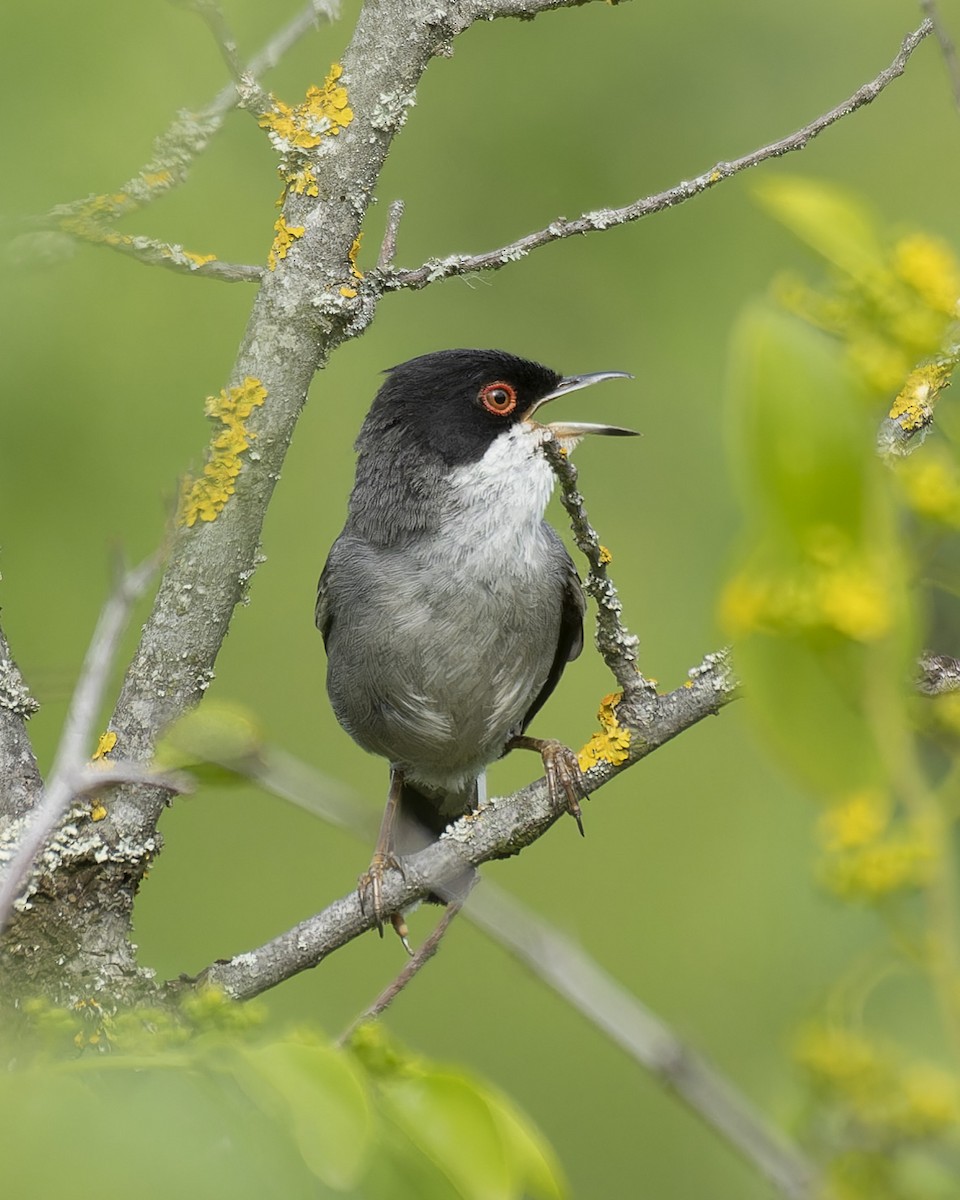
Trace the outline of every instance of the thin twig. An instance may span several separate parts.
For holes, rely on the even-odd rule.
[[[386,226],[376,265],[377,272],[387,272],[392,268],[395,256],[399,226],[404,212],[404,200],[398,199],[391,202],[389,206]]]
[[[308,32],[318,29],[321,21],[334,22],[340,17],[340,0],[311,0],[308,4],[270,39],[259,52],[250,59],[242,71],[243,76],[258,79],[266,72],[274,68],[288,51]],[[223,89],[206,110],[212,115],[216,113],[225,114],[236,104],[236,94],[234,88],[228,87]]]
[[[495,270],[524,257],[534,250],[561,239],[635,221],[679,204],[746,170],[773,158],[805,148],[811,140],[833,124],[875,100],[884,89],[904,72],[908,60],[919,45],[933,30],[933,22],[928,18],[904,39],[900,49],[890,66],[840,104],[784,138],[758,149],[731,162],[719,162],[709,170],[691,180],[682,182],[668,190],[636,201],[624,207],[589,212],[571,220],[559,218],[543,229],[526,235],[498,249],[475,255],[454,255],[441,259],[433,259],[415,269],[397,269],[383,273],[379,282],[386,291],[406,288],[419,289],[439,280],[487,270]]]
[[[177,795],[188,794],[194,790],[195,783],[188,775],[181,772],[157,770],[146,764],[124,760],[104,760],[101,764],[87,765],[73,775],[69,781],[72,800],[106,791],[111,788],[131,784],[158,787]]]
[[[956,48],[941,19],[935,0],[921,0],[920,7],[932,23],[933,30],[940,46],[942,56],[947,72],[955,105],[960,111],[960,61],[957,56]]]
[[[239,55],[238,44],[233,35],[221,5],[215,0],[181,0],[185,7],[192,9],[205,23],[217,46],[222,58],[236,85],[241,83],[244,71]]]
[[[396,977],[380,994],[373,1003],[358,1016],[341,1034],[337,1040],[337,1045],[347,1045],[358,1028],[365,1023],[378,1018],[435,954],[450,925],[462,909],[466,897],[448,902],[440,920],[432,932],[417,950]]]
[[[93,237],[86,239],[96,244],[104,243],[111,250],[135,259],[145,265],[161,267],[181,274],[196,275],[225,282],[260,283],[266,269],[260,265],[228,262],[211,256],[193,254],[178,244],[167,243],[141,235],[112,235],[106,238]]]
[[[568,937],[500,889],[487,884],[471,895],[465,915],[510,952],[676,1095],[789,1200],[808,1200],[819,1193],[815,1167],[734,1088],[715,1068],[683,1042],[669,1028]]]
[[[586,591],[597,603],[597,646],[608,667],[614,675],[627,699],[642,690],[650,691],[655,702],[656,688],[640,675],[637,663],[638,638],[627,631],[621,620],[622,605],[606,567],[611,560],[610,552],[603,546],[587,515],[582,496],[577,488],[578,476],[577,468],[553,436],[543,439],[543,451],[561,486],[561,500],[570,518],[576,543],[587,559],[590,567],[584,586]]]
[[[15,901],[43,845],[67,810],[77,790],[77,781],[81,778],[112,665],[133,605],[144,591],[158,568],[157,555],[124,573],[102,611],[85,657],[59,742],[52,770],[41,800],[34,810],[17,842],[16,851],[0,877],[0,930],[5,926]]]
[[[262,275],[262,268],[221,262],[204,255],[193,255],[178,247],[143,237],[116,234],[114,224],[121,217],[136,212],[184,182],[194,161],[221,127],[227,114],[259,90],[255,82],[262,73],[274,67],[292,46],[323,19],[333,21],[339,14],[338,0],[312,0],[240,69],[235,81],[220,90],[209,104],[197,111],[180,111],[166,130],[154,140],[152,156],[135,175],[110,193],[95,194],[56,206],[42,217],[24,223],[27,227],[55,229],[80,239],[125,253],[148,264],[229,281],[258,281]],[[204,0],[200,0],[200,12],[205,12]]]
[[[237,43],[225,14],[218,0],[188,0],[188,6],[196,12],[207,26],[233,79],[239,107],[258,115],[265,110],[268,99],[253,74],[246,70],[240,60]]]

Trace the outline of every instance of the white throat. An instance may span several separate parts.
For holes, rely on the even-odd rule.
[[[448,478],[450,485],[449,514],[443,523],[468,528],[473,537],[481,537],[489,545],[514,540],[540,525],[553,490],[555,477],[540,449],[543,428],[520,422],[495,439],[481,459],[453,471]]]

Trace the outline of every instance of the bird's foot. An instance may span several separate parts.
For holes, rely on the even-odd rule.
[[[582,773],[575,752],[564,744],[554,739],[542,739],[519,735],[506,745],[508,749],[517,748],[535,750],[541,755],[549,794],[555,808],[568,812],[576,821],[580,834],[584,835],[580,802],[587,794]]]
[[[383,906],[382,887],[384,874],[391,869],[397,870],[405,877],[402,861],[393,853],[377,851],[374,855],[367,871],[358,878],[357,893],[362,913],[372,912],[379,934],[383,937]],[[395,913],[390,919],[409,952],[406,940],[406,927],[401,916]],[[403,928],[403,933],[398,925],[398,921]]]
[[[540,749],[549,793],[556,807],[562,806],[576,821],[580,834],[584,837],[580,800],[587,798],[583,778],[575,752],[561,742],[545,738]]]

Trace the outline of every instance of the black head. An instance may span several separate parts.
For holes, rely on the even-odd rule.
[[[540,400],[555,390],[562,376],[537,363],[497,350],[453,349],[426,354],[389,369],[361,431],[356,447],[361,453],[384,441],[398,439],[410,447],[417,447],[422,456],[441,462],[447,470],[480,459],[497,436],[521,419]]]
[[[358,463],[347,528],[378,544],[388,545],[431,528],[436,524],[438,501],[454,469],[481,461],[496,439],[522,423],[532,432],[539,423],[533,417],[543,403],[606,378],[624,376],[620,371],[565,377],[539,364],[498,350],[455,349],[426,354],[390,369],[357,438]],[[574,443],[587,433],[622,434],[631,432],[614,426],[564,422],[547,426],[556,436]]]

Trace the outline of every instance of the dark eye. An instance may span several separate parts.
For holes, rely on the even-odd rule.
[[[484,386],[479,393],[479,401],[486,410],[498,416],[509,415],[517,406],[517,396],[514,387],[509,383],[502,381],[497,381]]]

